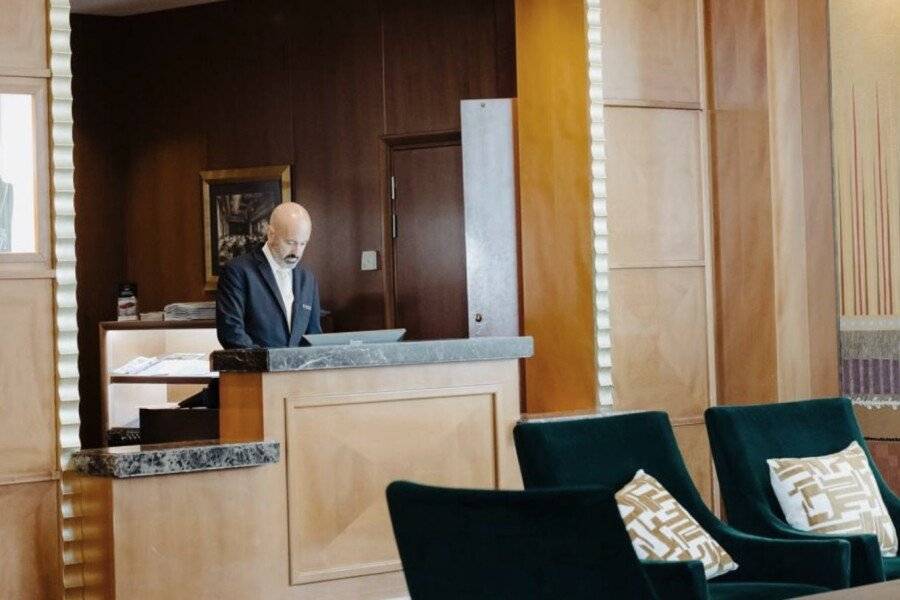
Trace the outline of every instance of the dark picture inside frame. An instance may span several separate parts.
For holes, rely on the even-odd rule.
[[[280,202],[291,202],[290,166],[274,166],[201,172],[203,187],[205,262],[206,289],[212,290],[216,288],[220,268],[233,258],[250,251],[265,242],[270,214]]]

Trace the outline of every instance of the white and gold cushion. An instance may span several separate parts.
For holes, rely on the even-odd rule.
[[[883,500],[863,449],[855,440],[846,449],[833,454],[819,457],[767,459],[772,487],[788,523],[796,529],[826,534],[876,534],[883,556],[896,556],[898,548],[897,533]]]
[[[707,580],[739,568],[727,553],[670,494],[657,480],[639,469],[633,479],[615,494],[618,508],[637,555],[641,559],[672,561],[700,560],[703,564]]]

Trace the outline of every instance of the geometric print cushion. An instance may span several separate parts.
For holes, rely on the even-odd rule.
[[[633,479],[615,494],[619,510],[637,556],[641,559],[672,561],[701,560],[707,580],[739,568],[729,555],[670,494],[657,480],[639,469]]]
[[[845,450],[821,457],[768,459],[771,484],[788,523],[796,529],[826,534],[850,534],[867,533],[877,535],[882,556],[896,556],[898,548],[897,532],[884,503],[864,450],[855,440]]]

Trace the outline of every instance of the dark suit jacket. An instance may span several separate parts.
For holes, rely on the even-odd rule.
[[[289,332],[283,306],[283,301],[276,282],[275,276],[261,248],[256,249],[233,259],[222,268],[219,274],[216,308],[217,333],[219,341],[225,349],[261,347],[291,347],[300,345],[301,336],[307,333],[321,333],[319,294],[316,279],[310,271],[299,265],[293,269],[293,286],[294,300],[292,316],[292,325]]]

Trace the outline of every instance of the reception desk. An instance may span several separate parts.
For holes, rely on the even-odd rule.
[[[220,373],[220,440],[212,443],[82,451],[74,460],[89,535],[85,535],[85,579],[100,598],[226,598],[387,599],[407,596],[383,492],[390,481],[404,479],[439,485],[484,488],[521,487],[511,430],[519,417],[519,360],[532,354],[531,338],[477,338],[473,339],[334,347],[228,351],[214,352],[211,366]],[[168,460],[153,453],[176,453]]]

